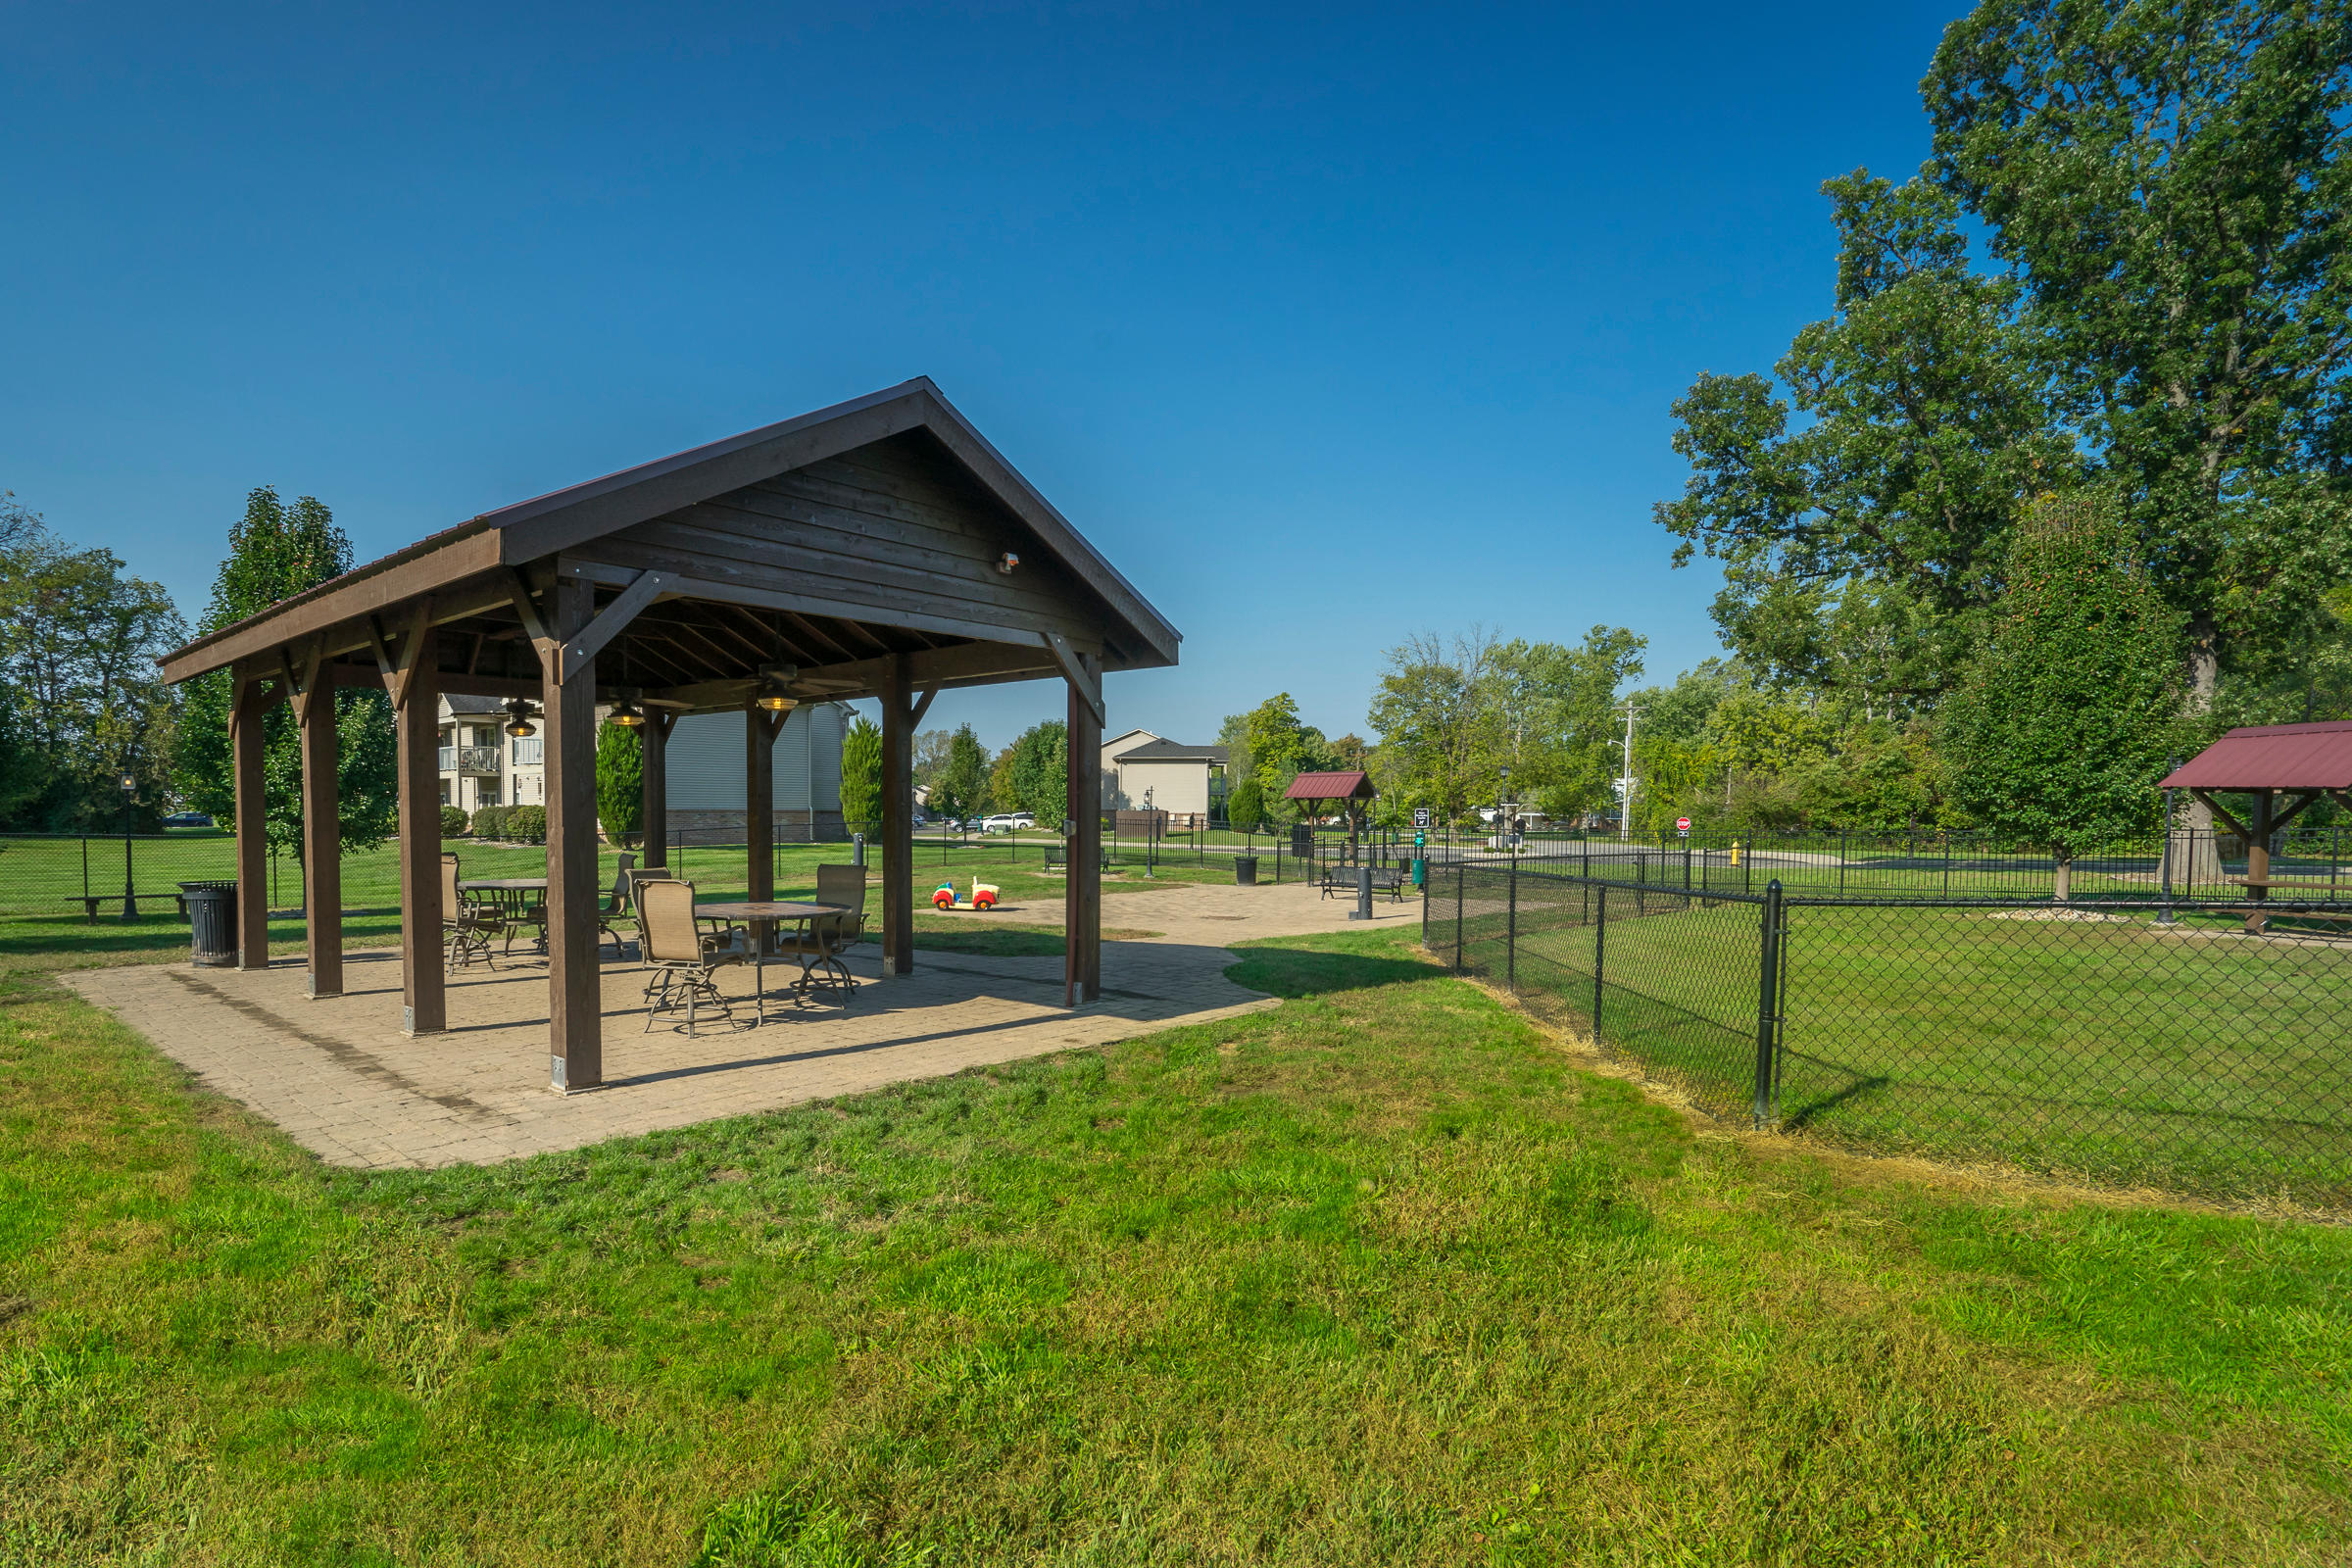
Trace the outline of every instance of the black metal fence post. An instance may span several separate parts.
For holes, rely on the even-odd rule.
[[[1760,1129],[1770,1122],[1779,1030],[1779,997],[1781,930],[1784,888],[1777,877],[1768,883],[1763,905],[1758,984],[1758,1011],[1752,1111],[1753,1125]]]
[[[1508,874],[1506,911],[1506,985],[1515,992],[1516,906],[1518,883],[1517,854],[1514,849],[1510,854]]]
[[[1595,892],[1592,1005],[1592,1033],[1596,1044],[1600,1040],[1602,1024],[1602,1003],[1605,962],[1605,934],[1608,895],[1608,885],[1604,883],[1593,887]]]
[[[1466,878],[1466,862],[1457,859],[1454,864],[1454,878],[1456,885],[1456,905],[1454,914],[1455,937],[1453,964],[1453,970],[1457,975],[1464,971],[1463,957],[1464,938],[1464,885]]]

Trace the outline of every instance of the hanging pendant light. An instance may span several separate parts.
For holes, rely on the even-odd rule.
[[[646,722],[646,716],[635,701],[635,691],[629,690],[618,694],[619,699],[609,714],[610,720],[616,725],[631,729],[642,727]]]
[[[797,665],[786,663],[771,663],[760,666],[761,689],[755,700],[759,708],[771,712],[786,712],[797,707],[799,699],[788,691],[788,687],[797,676]]]
[[[526,738],[536,734],[536,726],[530,722],[531,713],[528,703],[524,699],[516,698],[508,701],[505,705],[509,717],[503,728],[505,733],[515,738]]]

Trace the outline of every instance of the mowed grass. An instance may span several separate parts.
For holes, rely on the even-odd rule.
[[[1885,1151],[1987,1156],[2044,1170],[2241,1198],[2283,1197],[2324,1207],[2352,1207],[2352,1048],[2343,1026],[2352,946],[2301,937],[2247,939],[2237,924],[2213,916],[2163,927],[2148,913],[2057,921],[2032,911],[1923,906],[1795,907],[1788,914],[1780,1106],[1787,1126]],[[1612,889],[1605,943],[1602,1037],[1724,1109],[1748,1104],[1754,1074],[1760,915],[1755,906],[1648,903]],[[1578,890],[1531,889],[1521,910],[1519,983],[1590,1026],[1594,937]],[[1472,914],[1475,961],[1501,971],[1500,918],[1486,905]]]
[[[2340,1562],[2352,1548],[2352,1236],[2335,1228],[2003,1194],[1693,1130],[1621,1081],[1583,1072],[1526,1019],[1380,932],[1253,947],[1236,978],[1288,999],[1273,1010],[1112,1047],[501,1166],[369,1176],[326,1170],[39,976],[18,976],[0,1013],[0,1561],[383,1564],[1859,1563]]]

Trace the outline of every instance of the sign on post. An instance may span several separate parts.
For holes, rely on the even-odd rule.
[[[1689,837],[1691,825],[1691,819],[1686,816],[1677,818],[1677,826],[1678,836],[1685,838]]]
[[[1418,830],[1427,830],[1432,824],[1432,812],[1430,808],[1416,808],[1413,811],[1413,826]]]

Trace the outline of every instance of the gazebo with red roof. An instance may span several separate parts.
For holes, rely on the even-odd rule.
[[[1362,817],[1361,804],[1370,802],[1378,793],[1364,770],[1338,770],[1299,773],[1285,790],[1284,799],[1307,805],[1317,805],[1340,802],[1348,821],[1350,848],[1354,846]]]
[[[2211,809],[2217,819],[2246,842],[2248,862],[2244,881],[2250,901],[2263,901],[2274,886],[2293,886],[2270,878],[2270,845],[2276,834],[2323,796],[2352,809],[2352,722],[2321,722],[2234,728],[2161,781],[2164,788],[2183,788]],[[2242,819],[2214,799],[2217,794],[2251,795],[2250,806]]]

